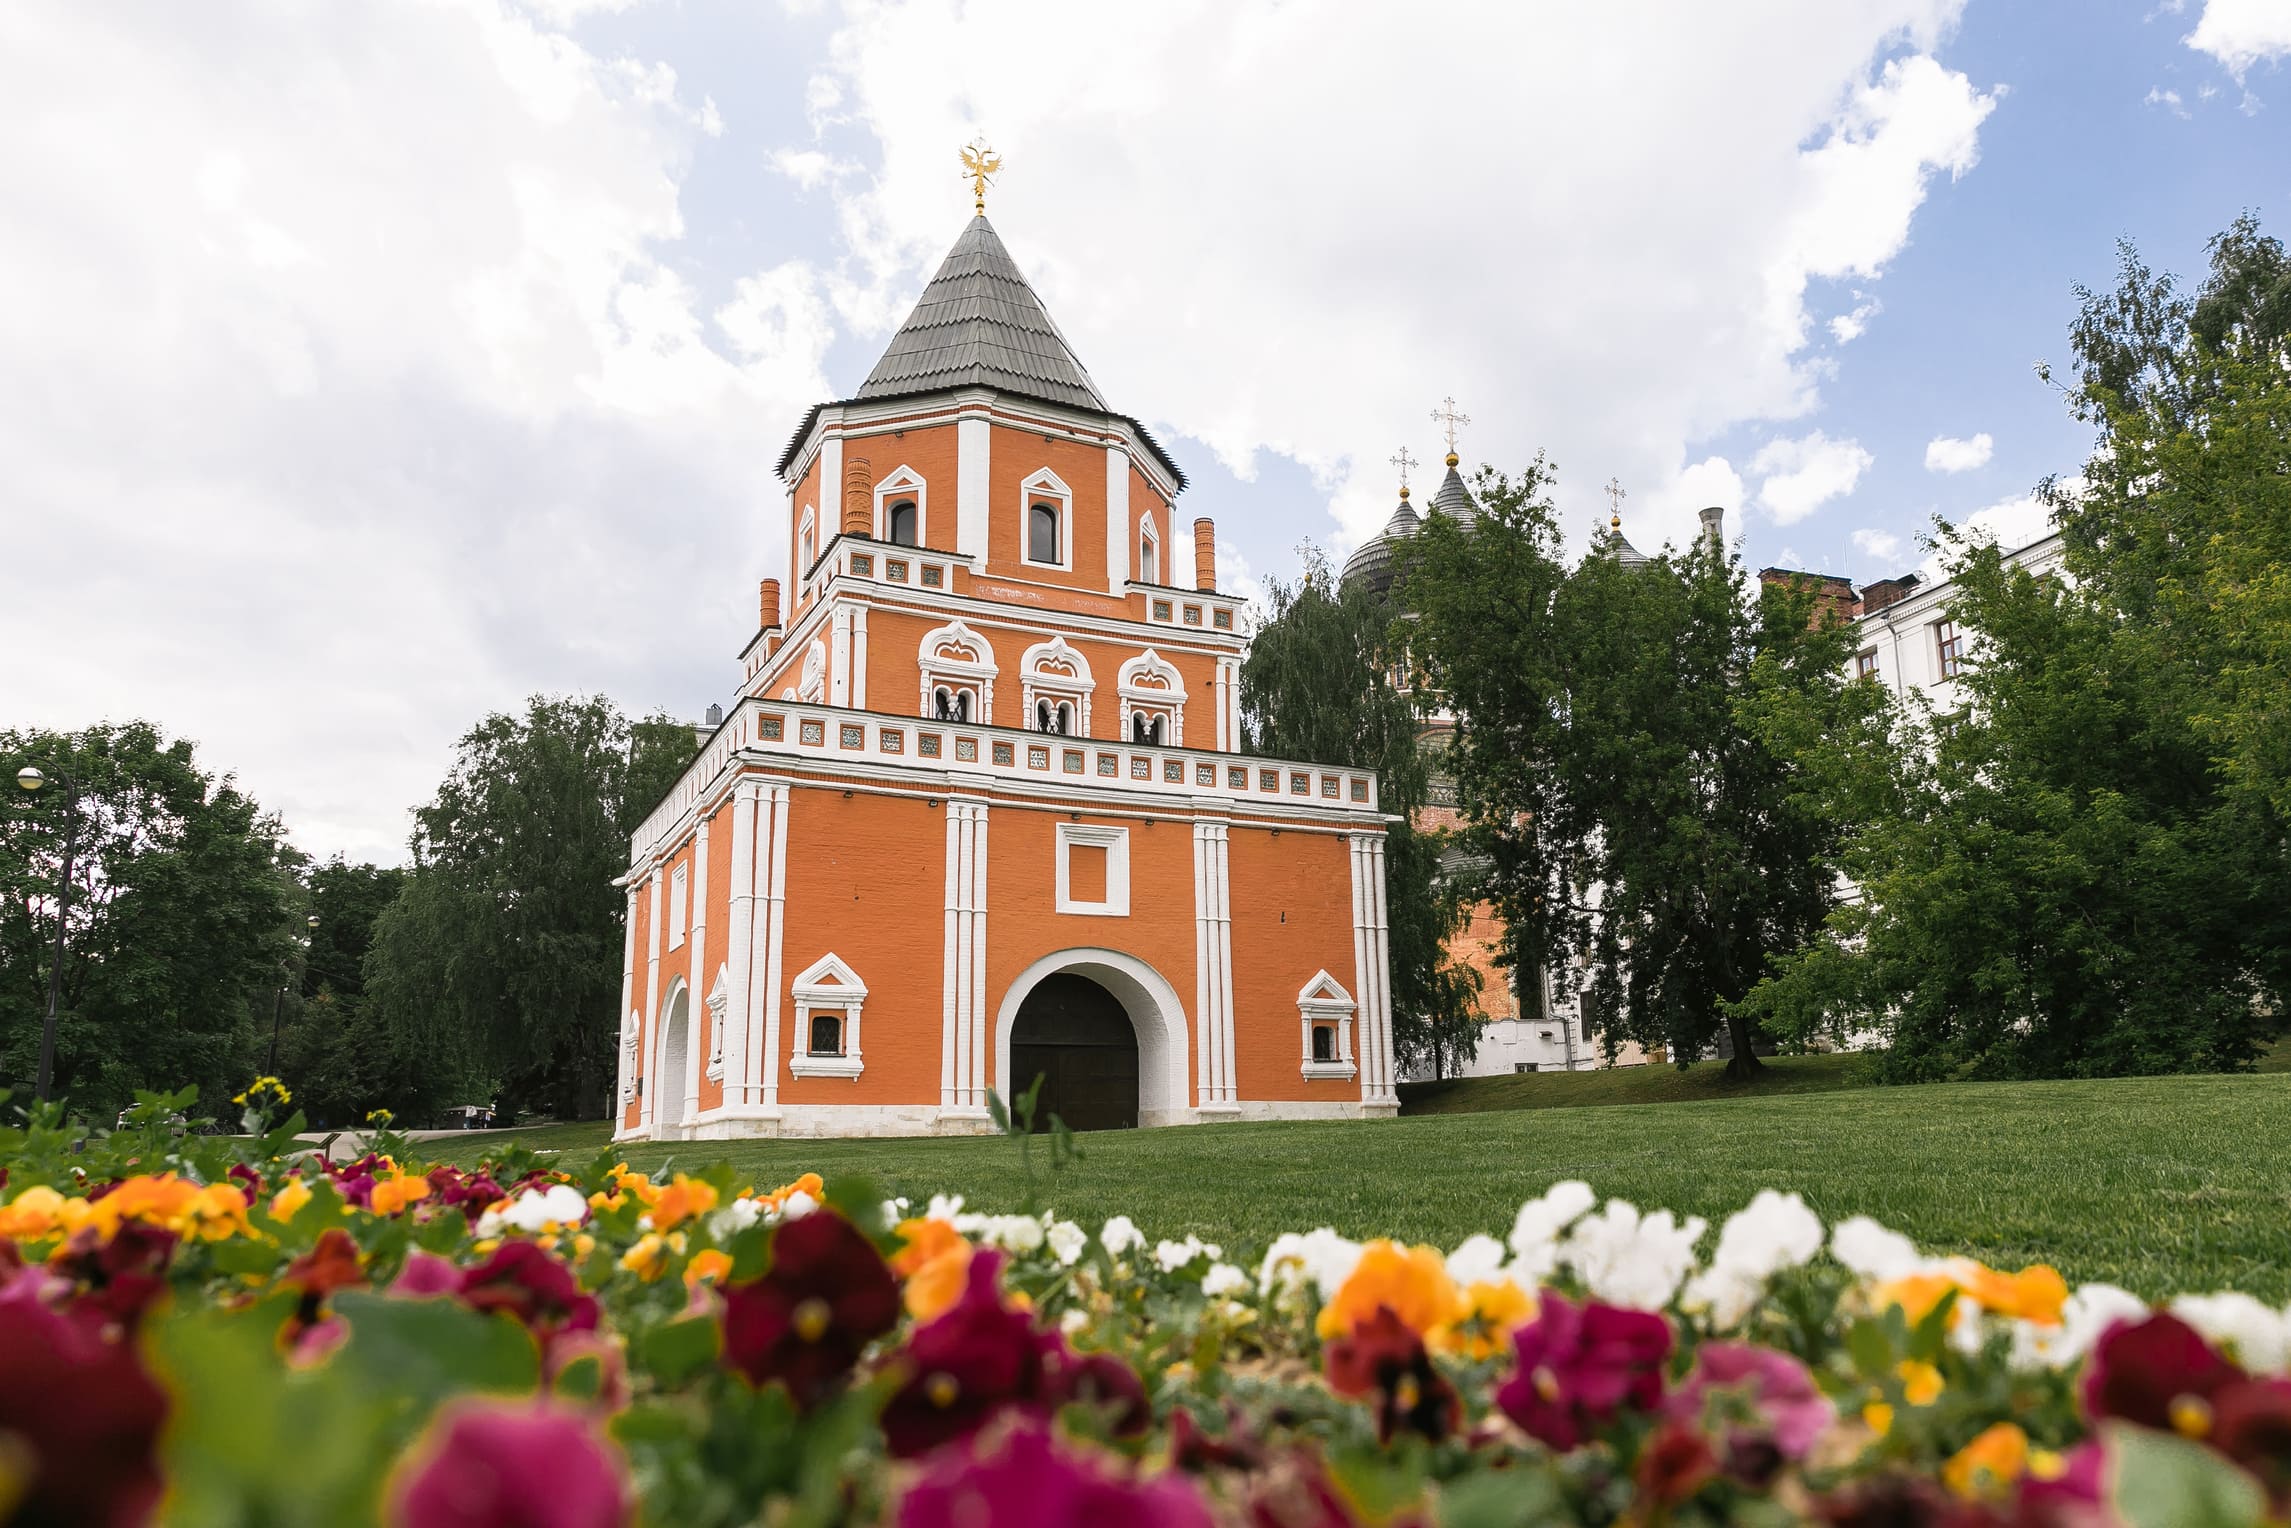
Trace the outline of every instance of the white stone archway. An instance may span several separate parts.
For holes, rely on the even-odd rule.
[[[1065,971],[1088,978],[1103,987],[1120,1003],[1136,1031],[1139,1049],[1139,1125],[1148,1126],[1188,1123],[1194,1115],[1190,1106],[1188,1022],[1176,990],[1151,966],[1133,956],[1104,948],[1080,947],[1057,951],[1034,962],[1006,989],[995,1020],[992,1086],[1008,1101],[1012,1032],[1019,1010],[1029,993],[1048,976]]]
[[[659,1074],[651,1082],[656,1091],[654,1138],[671,1140],[684,1123],[686,1102],[685,1085],[690,1059],[691,1025],[689,988],[680,979],[675,985],[664,1008]]]

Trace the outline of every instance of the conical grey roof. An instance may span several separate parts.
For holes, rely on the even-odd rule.
[[[1477,518],[1478,508],[1458,470],[1458,458],[1452,451],[1446,458],[1447,471],[1431,501],[1431,511],[1447,514],[1468,525]]]
[[[1618,524],[1609,529],[1607,549],[1621,566],[1640,566],[1650,563],[1651,559],[1636,549],[1622,534]]]
[[[1342,579],[1364,583],[1379,594],[1389,588],[1393,578],[1394,550],[1396,543],[1418,533],[1422,523],[1403,490],[1403,496],[1380,533],[1362,544],[1346,561],[1341,574]]]
[[[983,214],[970,221],[856,396],[861,399],[894,397],[971,385],[989,386],[1043,401],[1109,413],[1111,409]]]

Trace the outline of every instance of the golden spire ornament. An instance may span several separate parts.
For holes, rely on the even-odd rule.
[[[1458,465],[1459,459],[1457,451],[1459,427],[1471,423],[1470,417],[1460,412],[1453,397],[1443,398],[1441,406],[1433,411],[1431,416],[1434,422],[1442,425],[1448,449],[1445,464],[1452,468]]]
[[[1620,505],[1628,495],[1617,478],[1611,477],[1604,490],[1610,500],[1611,506],[1610,529],[1619,532],[1620,524]]]
[[[974,195],[974,207],[977,214],[983,217],[986,189],[1002,166],[1002,160],[989,146],[981,135],[960,150],[965,177],[971,181]]]

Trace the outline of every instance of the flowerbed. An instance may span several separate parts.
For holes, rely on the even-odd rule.
[[[1796,1197],[1763,1193],[1716,1231],[1560,1183],[1523,1205],[1504,1239],[1478,1234],[1451,1251],[1305,1231],[1252,1249],[1151,1239],[1121,1216],[1103,1225],[882,1200],[863,1184],[736,1185],[727,1168],[643,1176],[609,1152],[575,1170],[514,1152],[477,1170],[420,1166],[418,1146],[384,1132],[370,1155],[342,1165],[295,1153],[294,1121],[264,1134],[268,1087],[253,1092],[246,1139],[177,1135],[162,1123],[183,1099],[152,1100],[137,1127],[84,1143],[41,1116],[0,1141],[0,1523],[556,1525],[895,1522],[927,1528],[1009,1525],[1458,1523],[2216,1526],[2284,1521],[2291,1495],[2291,1318],[2235,1293],[2184,1298],[2154,1310],[2122,1290],[1935,1258],[1865,1218],[1826,1227]]]

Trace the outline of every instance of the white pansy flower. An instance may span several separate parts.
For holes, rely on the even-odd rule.
[[[1251,1282],[1247,1274],[1233,1265],[1217,1261],[1207,1270],[1202,1283],[1203,1294],[1212,1298],[1228,1297],[1239,1294],[1249,1288]]]
[[[1823,1225],[1798,1195],[1762,1190],[1748,1207],[1727,1219],[1709,1267],[1689,1283],[1684,1298],[1689,1308],[1706,1310],[1718,1329],[1733,1328],[1748,1316],[1763,1295],[1767,1281],[1780,1271],[1805,1265],[1823,1247]]]
[[[1485,1233],[1476,1233],[1468,1238],[1446,1257],[1446,1272],[1459,1287],[1493,1281],[1501,1275],[1506,1256],[1504,1245]]]
[[[763,1216],[763,1205],[751,1196],[732,1200],[716,1213],[713,1219],[714,1234],[722,1238],[750,1228]]]
[[[1558,1250],[1559,1260],[1571,1268],[1593,1297],[1613,1305],[1656,1311],[1668,1303],[1694,1265],[1694,1246],[1707,1227],[1700,1217],[1689,1218],[1682,1226],[1668,1210],[1642,1216],[1628,1201],[1610,1200],[1601,1212],[1578,1220]]]
[[[526,1189],[502,1212],[501,1219],[507,1226],[531,1233],[575,1225],[584,1220],[588,1213],[587,1199],[577,1189],[565,1184],[554,1184],[545,1189]]]
[[[1069,1221],[1060,1221],[1052,1224],[1044,1234],[1048,1244],[1061,1266],[1072,1266],[1077,1262],[1088,1243],[1088,1235],[1079,1224]]]
[[[921,1218],[956,1222],[961,1213],[965,1202],[962,1196],[933,1195]]]
[[[1597,1198],[1586,1182],[1567,1180],[1552,1185],[1542,1197],[1525,1202],[1519,1211],[1507,1242],[1515,1256],[1515,1266],[1529,1288],[1545,1280],[1557,1265],[1557,1244],[1569,1225],[1592,1208]]]
[[[818,1208],[819,1202],[808,1193],[799,1190],[790,1194],[782,1203],[779,1210],[779,1220],[786,1221],[802,1218]]]
[[[2169,1303],[2170,1312],[2197,1330],[2206,1340],[2223,1349],[2249,1372],[2272,1375],[2283,1372],[2291,1355],[2291,1328],[2284,1315],[2245,1293],[2225,1292],[2177,1297]]]
[[[974,1236],[983,1244],[1023,1254],[1032,1252],[1044,1246],[1045,1234],[1042,1224],[1033,1217],[1021,1215],[970,1215],[957,1218],[957,1228]]]
[[[1280,1298],[1294,1300],[1309,1283],[1323,1300],[1330,1299],[1356,1266],[1362,1255],[1362,1244],[1346,1239],[1324,1226],[1309,1233],[1282,1232],[1269,1249],[1261,1265],[1258,1282],[1261,1296],[1272,1297],[1278,1288]]]
[[[1060,1331],[1069,1338],[1076,1337],[1088,1329],[1091,1323],[1091,1318],[1088,1312],[1079,1308],[1071,1308],[1062,1313],[1059,1319]]]
[[[1928,1264],[1907,1237],[1886,1228],[1867,1216],[1855,1216],[1838,1223],[1831,1232],[1830,1251],[1835,1260],[1867,1282],[1886,1282],[1923,1270]]]
[[[2097,1283],[2083,1285],[2064,1302],[2060,1323],[2047,1326],[2023,1320],[2013,1321],[2011,1361],[2019,1369],[2068,1369],[2083,1359],[2109,1327],[2121,1321],[2136,1321],[2146,1316],[2148,1307],[2140,1298],[2117,1286]]]
[[[1163,1272],[1172,1272],[1189,1265],[1198,1258],[1205,1257],[1214,1260],[1222,1256],[1222,1249],[1214,1244],[1206,1244],[1190,1233],[1183,1243],[1163,1239],[1155,1248],[1155,1261]]]
[[[1118,1257],[1126,1252],[1143,1246],[1146,1240],[1128,1216],[1116,1215],[1106,1222],[1099,1235],[1100,1244],[1110,1255]]]

